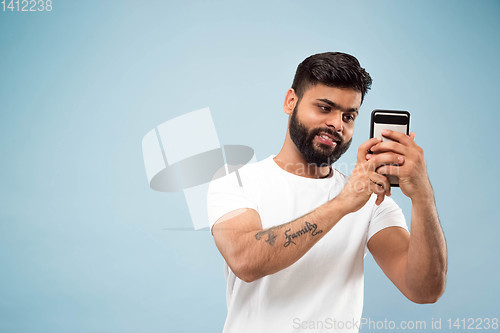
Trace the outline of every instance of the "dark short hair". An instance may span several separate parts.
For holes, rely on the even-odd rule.
[[[369,74],[365,69],[361,67],[359,61],[353,56],[345,53],[337,52],[327,52],[310,56],[298,65],[292,86],[299,100],[299,102],[306,90],[315,85],[321,83],[328,86],[342,88],[351,88],[362,93],[362,102],[365,95],[371,87],[372,80]]]

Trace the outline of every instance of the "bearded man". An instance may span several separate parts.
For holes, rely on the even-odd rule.
[[[225,333],[298,332],[302,331],[355,332],[359,329],[363,303],[363,261],[368,249],[386,275],[409,300],[418,303],[435,303],[444,292],[447,267],[446,244],[437,214],[432,187],[428,178],[423,150],[414,141],[415,133],[407,135],[391,131],[382,132],[387,141],[372,138],[359,146],[356,165],[348,178],[331,166],[348,149],[352,139],[355,122],[365,95],[371,86],[372,79],[355,57],[344,53],[328,52],[307,57],[298,67],[292,86],[286,93],[284,110],[289,116],[288,129],[282,149],[279,153],[211,182],[207,199],[210,225],[215,242],[225,261],[228,312],[224,328]],[[390,197],[391,189],[387,175],[398,176],[401,191],[412,200],[411,235],[401,210]]]

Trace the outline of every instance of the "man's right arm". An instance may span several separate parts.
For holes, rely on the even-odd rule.
[[[246,282],[251,282],[267,275],[275,273],[293,264],[299,259],[341,219],[343,214],[338,206],[338,202],[334,199],[309,213],[293,221],[266,229],[262,230],[260,217],[256,210],[244,208],[234,211],[222,217],[214,226],[212,230],[216,245],[234,274]]]
[[[347,214],[358,210],[365,204],[374,192],[378,197],[376,203],[380,204],[386,195],[390,195],[390,186],[386,177],[375,172],[376,168],[383,164],[398,163],[397,156],[388,154],[366,161],[365,157],[370,147],[377,143],[378,139],[371,139],[360,146],[358,152],[358,162],[342,192],[338,196],[296,220],[269,228],[263,230],[259,214],[253,209],[239,209],[225,215],[219,219],[213,227],[212,231],[216,245],[234,274],[244,281],[251,282],[267,275],[275,273],[291,265],[301,258],[310,248],[335,226],[340,219]]]

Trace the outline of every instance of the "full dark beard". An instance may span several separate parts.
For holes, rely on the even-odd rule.
[[[316,128],[310,131],[297,119],[297,107],[295,107],[290,120],[289,130],[291,139],[302,154],[308,164],[314,164],[318,166],[328,166],[332,164],[336,161],[346,152],[350,145],[352,140],[345,142],[338,133],[328,127],[322,128]],[[313,141],[316,135],[321,132],[324,132],[330,134],[338,141],[336,146],[333,148],[329,146],[321,143],[319,148],[314,145]]]

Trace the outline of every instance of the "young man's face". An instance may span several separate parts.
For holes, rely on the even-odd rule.
[[[289,130],[291,139],[303,155],[307,163],[314,164],[320,166],[329,165],[336,161],[348,148],[351,142],[354,128],[354,122],[361,104],[361,93],[350,88],[340,88],[330,87],[322,84],[318,84],[306,90],[301,100],[295,107],[290,119]]]

